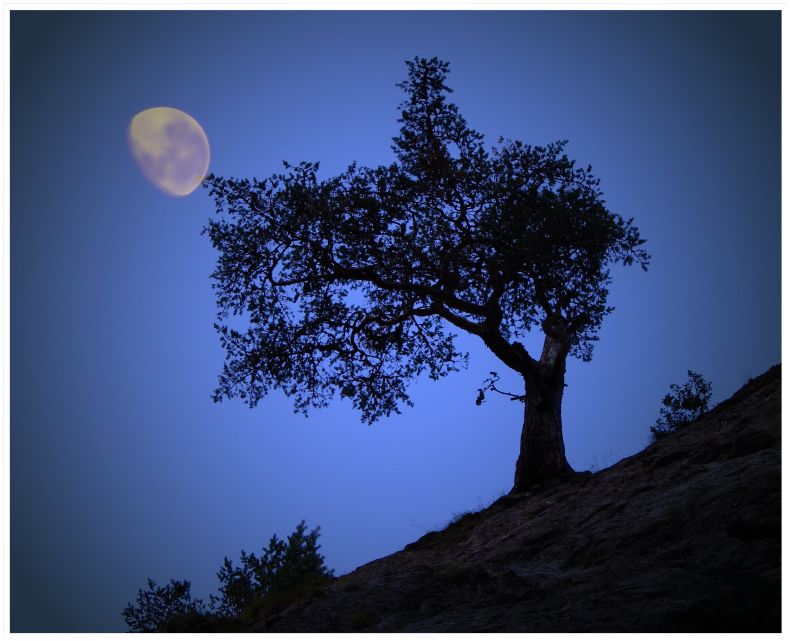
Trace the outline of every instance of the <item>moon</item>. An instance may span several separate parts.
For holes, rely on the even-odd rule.
[[[154,185],[171,196],[186,196],[196,189],[206,176],[210,158],[210,152],[208,138],[199,123],[190,115],[178,109],[167,107],[154,107],[140,112],[132,118],[128,131],[128,139],[132,155],[142,172]]]

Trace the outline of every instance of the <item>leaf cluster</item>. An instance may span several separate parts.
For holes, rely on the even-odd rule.
[[[688,370],[688,381],[681,386],[676,384],[670,385],[670,391],[662,400],[660,410],[660,416],[650,429],[653,442],[698,419],[702,414],[708,410],[712,392],[712,385],[698,373]]]

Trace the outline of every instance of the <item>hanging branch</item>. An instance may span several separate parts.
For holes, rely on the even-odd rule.
[[[478,395],[475,402],[478,406],[485,402],[485,391],[492,391],[509,397],[511,401],[517,401],[526,402],[526,395],[517,395],[497,388],[496,384],[500,379],[499,375],[495,372],[492,371],[489,378],[484,379],[483,387],[478,389]]]

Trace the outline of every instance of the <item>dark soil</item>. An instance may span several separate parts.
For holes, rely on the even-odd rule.
[[[399,552],[372,562],[330,582],[322,591],[279,612],[245,624],[244,631],[287,631],[648,632],[777,632],[781,631],[780,366],[774,367],[692,424],[603,471],[501,498],[485,510],[467,515],[440,532],[429,533]]]

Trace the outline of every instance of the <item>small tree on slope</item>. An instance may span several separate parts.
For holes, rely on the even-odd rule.
[[[139,590],[135,606],[129,603],[122,613],[130,632],[155,632],[160,631],[167,621],[175,617],[196,613],[201,615],[206,611],[202,599],[193,599],[190,592],[191,586],[190,581],[171,579],[168,585],[159,586],[152,579],[147,578],[147,590]]]
[[[566,361],[569,355],[588,361],[607,307],[610,264],[638,264],[646,270],[649,259],[636,226],[607,209],[590,167],[578,168],[563,152],[563,140],[543,147],[502,140],[489,150],[447,97],[448,64],[435,58],[410,60],[401,111],[402,128],[394,141],[395,162],[370,169],[352,164],[342,175],[319,181],[317,163],[304,162],[266,180],[206,178],[220,216],[205,229],[220,255],[214,277],[219,309],[218,332],[227,357],[214,400],[239,396],[252,407],[273,388],[292,396],[297,410],[324,406],[337,394],[350,399],[368,423],[411,404],[406,389],[410,382],[424,373],[437,380],[464,365],[467,357],[456,350],[452,331],[461,330],[475,335],[507,366],[523,377],[526,405],[513,491],[547,480],[569,478],[573,472],[565,457],[561,413]],[[530,354],[518,339],[533,328],[545,335],[541,354]],[[240,331],[225,324],[229,314],[245,316],[246,328]]]
[[[653,442],[698,419],[702,414],[708,410],[712,392],[710,383],[699,374],[688,369],[688,381],[682,386],[675,384],[670,385],[670,393],[664,396],[660,410],[660,417],[650,428]]]
[[[323,555],[319,551],[320,545],[317,541],[320,534],[320,526],[308,533],[304,520],[296,526],[295,531],[284,541],[273,535],[260,557],[241,551],[241,566],[236,566],[226,557],[217,575],[220,583],[219,597],[211,596],[213,611],[217,615],[230,618],[239,616],[247,606],[262,597],[273,594],[285,594],[294,589],[319,583],[333,576],[333,571],[326,567]]]
[[[219,596],[210,595],[208,607],[199,599],[192,599],[189,581],[171,579],[169,584],[160,587],[149,577],[146,590],[139,590],[135,606],[129,603],[122,614],[131,632],[193,631],[209,631],[205,624],[225,626],[244,613],[244,609],[266,597],[277,599],[291,599],[324,584],[333,575],[333,571],[327,568],[318,543],[320,526],[309,532],[303,520],[284,541],[273,535],[260,557],[241,551],[241,566],[236,566],[226,557],[217,575],[219,582]]]

